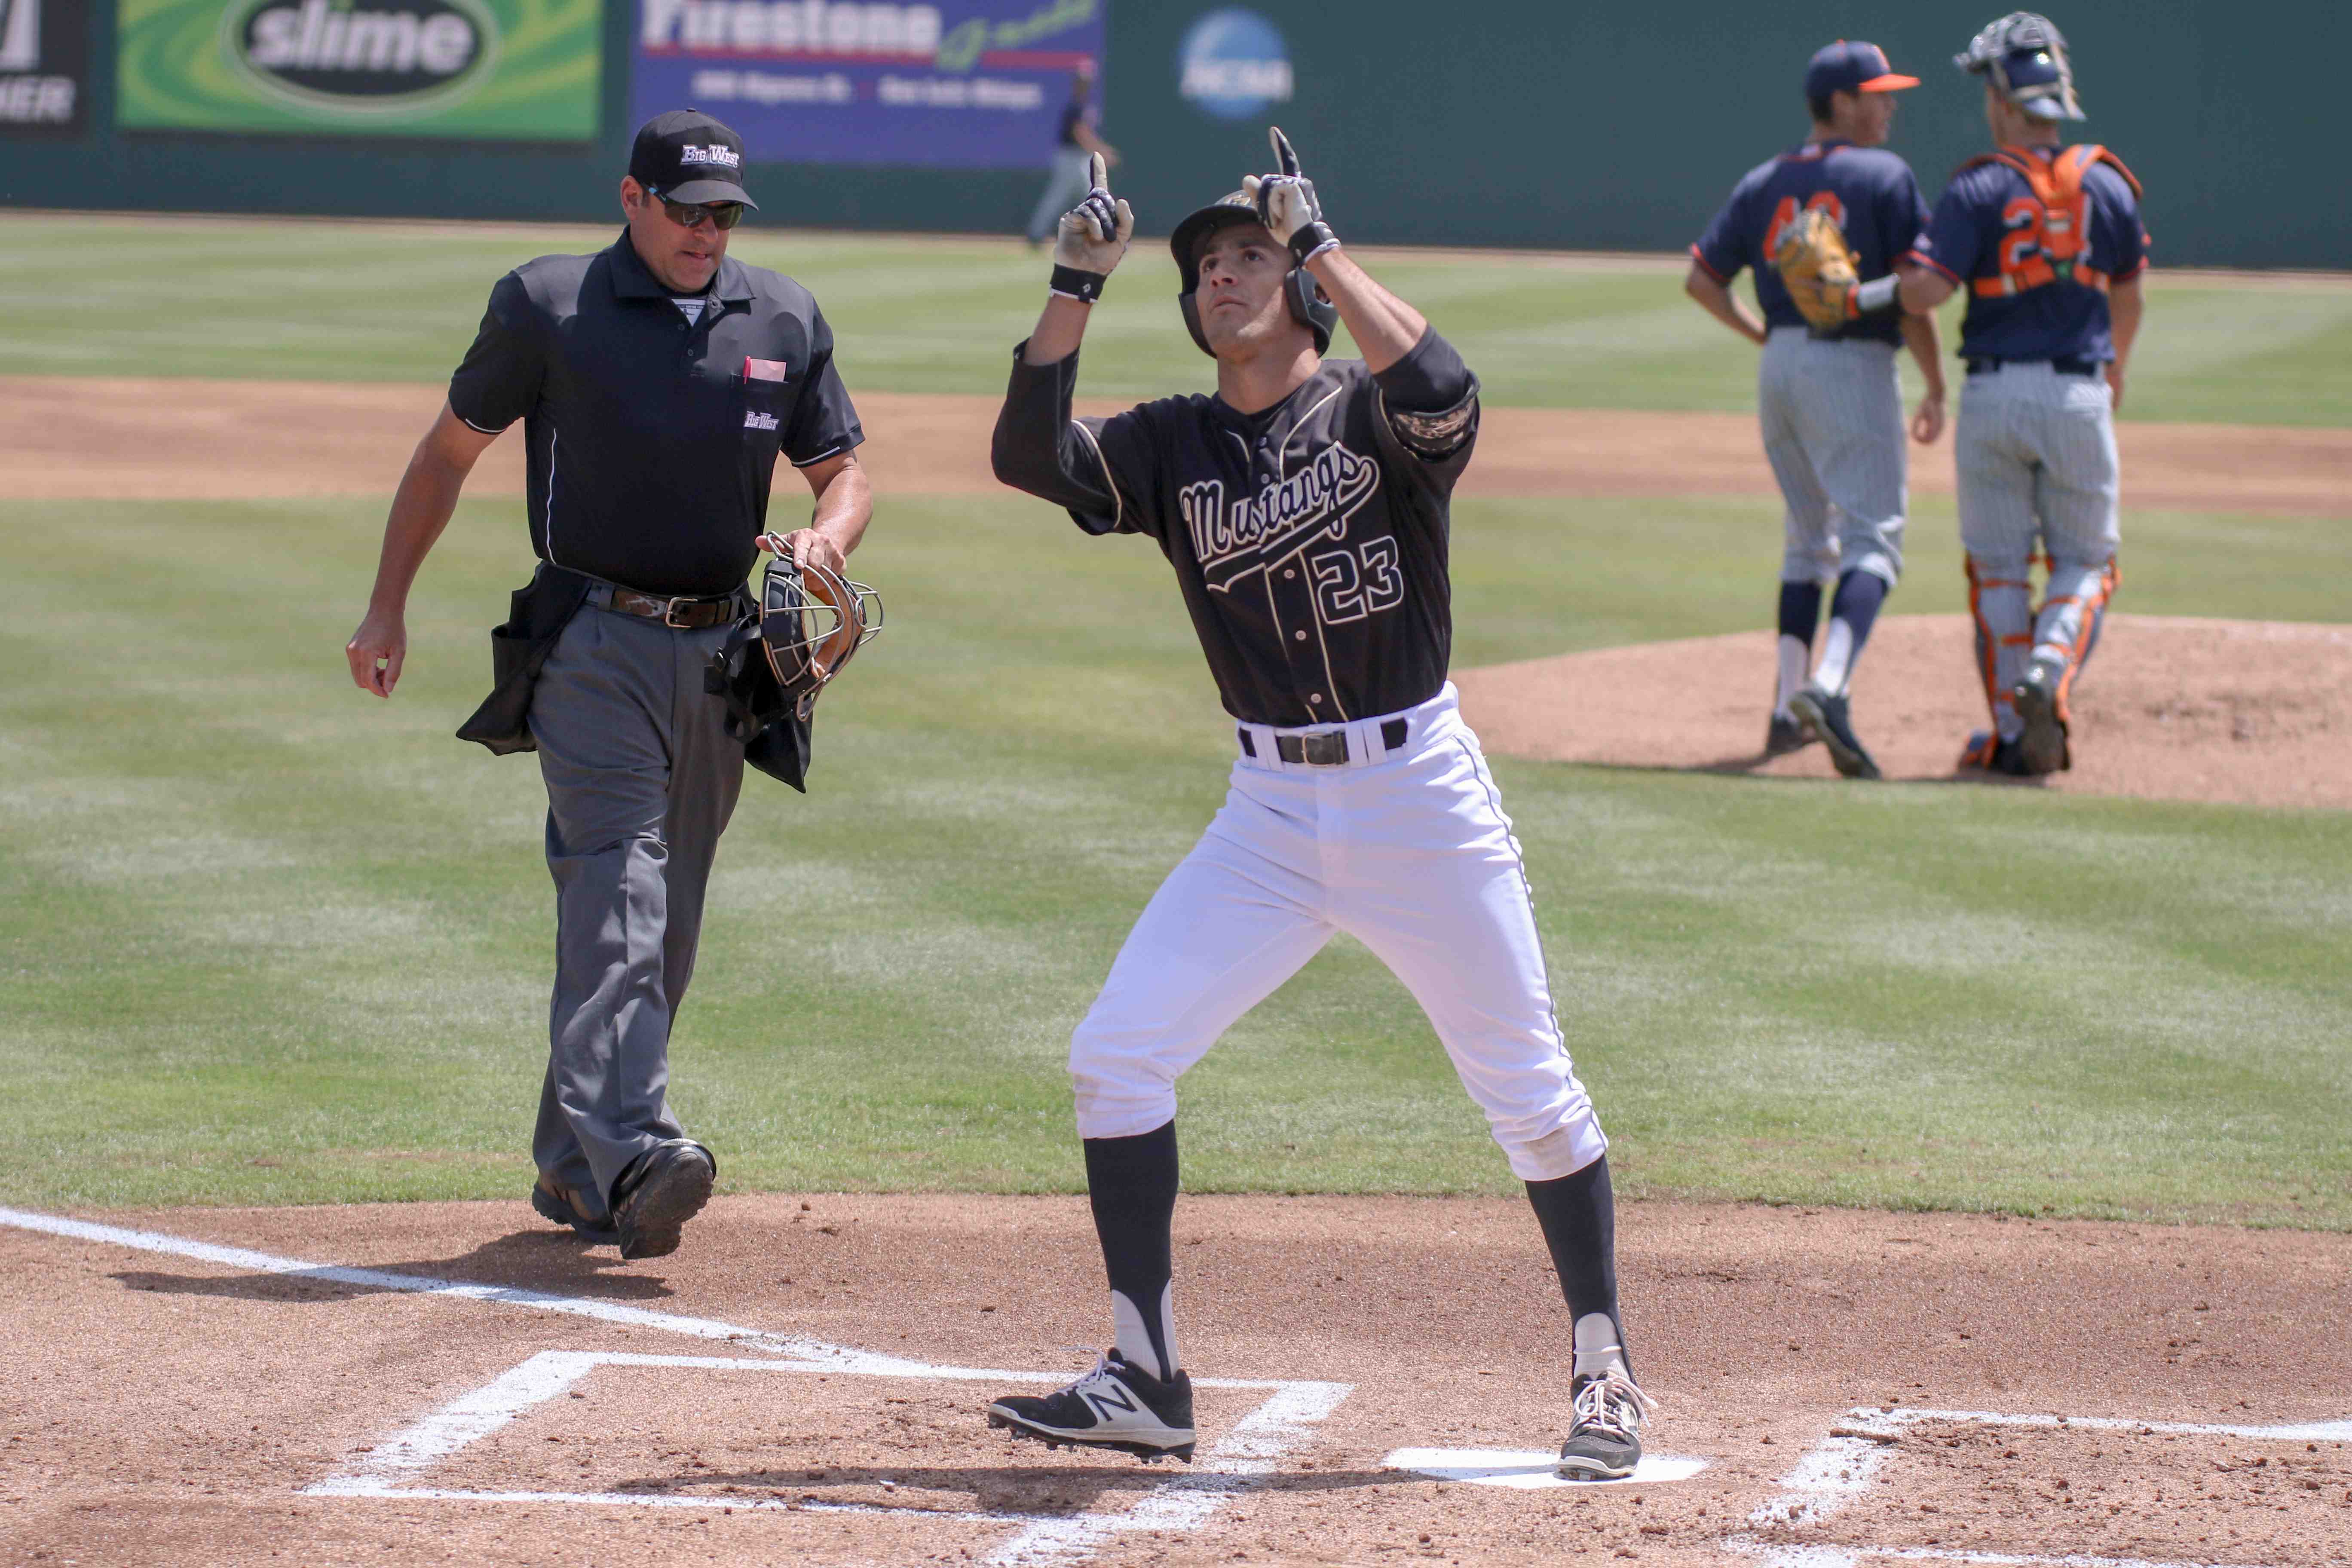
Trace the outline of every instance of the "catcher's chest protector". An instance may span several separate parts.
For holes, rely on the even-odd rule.
[[[2100,144],[2083,144],[2066,148],[2047,161],[2027,151],[2009,148],[1970,160],[1961,171],[1996,163],[2015,170],[2027,180],[2033,195],[2014,198],[2004,207],[1999,277],[1973,279],[1972,291],[1985,297],[2007,297],[2054,283],[2071,281],[2105,291],[2109,275],[2084,263],[2089,246],[2089,196],[2083,185],[2089,168],[2103,161],[2116,170],[2137,197],[2141,184],[2119,159]]]

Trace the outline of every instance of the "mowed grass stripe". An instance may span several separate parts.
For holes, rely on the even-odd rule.
[[[0,732],[17,834],[0,845],[0,1047],[26,1108],[0,1141],[0,1180],[25,1203],[106,1204],[520,1194],[541,1068],[551,899],[536,850],[541,796],[530,759],[493,760],[447,736],[486,680],[483,633],[528,565],[512,502],[467,503],[419,586],[403,694],[384,706],[350,690],[339,656],[373,562],[378,503],[0,505],[22,613],[0,630]],[[2352,1162],[2341,1141],[2352,851],[2342,816],[1925,788],[1879,790],[1504,763],[1498,770],[1528,855],[1566,1029],[1615,1141],[1621,1181],[1634,1193],[2352,1225]],[[1140,542],[1086,542],[1046,507],[992,499],[892,504],[859,563],[890,597],[891,626],[824,705],[809,798],[754,777],[722,852],[699,973],[677,1047],[679,1106],[741,1186],[1075,1190],[1080,1178],[1062,1061],[1067,1037],[1137,911],[1221,798],[1228,732],[1157,552]],[[1359,946],[1340,940],[1185,1080],[1188,1183],[1197,1190],[1503,1191],[1509,1179],[1411,999]],[[1756,625],[1769,594],[1776,521],[1752,503],[1464,504],[1456,535],[1464,663]],[[2138,526],[2141,555],[2179,565],[2128,577],[2131,609],[2263,614],[2270,587],[2314,573],[2311,527],[2185,518]],[[1899,609],[1944,609],[1956,588],[1947,520],[1922,520]],[[2200,581],[2193,564],[2226,531],[2245,573]]]
[[[121,219],[100,223],[35,214],[0,216],[0,361],[14,374],[442,381],[465,352],[496,278],[532,256],[600,249],[620,227],[358,224]],[[1367,249],[1368,265],[1457,342],[1496,405],[1745,410],[1754,406],[1754,352],[1683,298],[1676,272],[1648,257],[1561,265],[1548,258]],[[754,226],[736,231],[734,255],[796,276],[814,290],[836,331],[841,366],[851,389],[1002,395],[1010,349],[1029,331],[1044,295],[1045,258],[1011,241],[796,234]],[[2131,419],[2322,426],[2352,424],[2352,289],[2336,280],[2263,277],[2261,288],[2237,288],[2210,273],[2172,281],[2158,271],[2125,413]],[[1212,368],[1181,331],[1173,305],[1177,272],[1161,239],[1137,243],[1090,323],[1083,386],[1092,395],[1142,398],[1212,387]],[[1946,348],[1957,346],[1958,302],[1943,314]]]

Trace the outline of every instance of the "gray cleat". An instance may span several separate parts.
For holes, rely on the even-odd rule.
[[[2034,660],[2024,679],[2011,690],[2012,703],[2025,726],[2018,743],[2026,773],[2039,775],[2072,768],[2068,722],[2059,712],[2058,694],[2063,673],[2062,667],[2044,660]]]
[[[1574,1379],[1571,1429],[1560,1450],[1555,1471],[1561,1479],[1582,1480],[1615,1480],[1633,1477],[1642,1456],[1641,1430],[1645,1411],[1653,1403],[1621,1368],[1613,1366],[1605,1373]]]

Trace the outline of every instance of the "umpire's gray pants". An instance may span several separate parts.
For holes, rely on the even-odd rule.
[[[557,891],[557,972],[551,1005],[551,1052],[533,1146],[541,1176],[571,1192],[590,1218],[601,1217],[614,1182],[632,1161],[660,1140],[683,1135],[667,1103],[667,1048],[672,1021],[692,976],[709,869],[740,790],[744,749],[723,731],[724,704],[703,690],[703,666],[727,637],[727,626],[685,630],[589,605],[563,631],[534,689],[530,720],[549,796],[545,852]]]

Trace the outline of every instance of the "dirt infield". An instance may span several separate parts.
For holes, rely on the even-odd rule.
[[[104,1215],[131,1235],[40,1233],[38,1216],[0,1212],[0,1307],[11,1327],[13,1395],[0,1414],[0,1560],[14,1563],[1549,1563],[1559,1560],[1827,1567],[1891,1561],[2311,1565],[2352,1560],[2352,1343],[2342,1331],[2352,1237],[1718,1205],[1626,1205],[1621,1224],[1629,1323],[1646,1384],[1665,1401],[1649,1448],[1696,1475],[1601,1488],[1549,1485],[1509,1456],[1548,1452],[1561,1429],[1563,1317],[1524,1205],[1497,1201],[1196,1197],[1179,1209],[1179,1269],[1192,1370],[1234,1383],[1202,1390],[1202,1459],[1191,1468],[1018,1445],[984,1426],[985,1400],[1031,1384],[971,1367],[1067,1375],[1104,1318],[1091,1234],[1076,1198],[722,1197],[676,1258],[635,1267],[541,1226],[519,1202]],[[379,1271],[292,1271],[305,1258]]]
[[[2116,615],[2074,691],[2074,766],[2042,780],[1999,780],[2003,784],[2090,794],[2352,809],[2352,626]],[[1766,763],[1759,752],[1773,686],[1773,633],[1759,631],[1574,654],[1455,673],[1466,714],[1488,750],[1509,755],[1623,766],[1833,778],[1833,769],[1819,746]],[[1951,780],[1967,733],[1987,726],[1985,697],[1975,678],[1969,621],[1960,615],[1884,617],[1855,673],[1853,725],[1890,779]]]
[[[0,377],[0,462],[20,499],[226,499],[388,494],[445,395],[439,384]],[[1740,415],[1496,408],[1486,411],[1481,453],[1464,480],[1465,495],[1773,494],[1752,418]],[[2343,516],[2352,506],[2352,429],[2122,424],[2128,503],[2137,506]],[[856,401],[871,441],[861,455],[884,493],[981,493],[999,490],[986,460],[995,400],[970,396],[863,393]],[[520,493],[521,443],[508,439],[491,447],[468,489],[477,494]],[[1914,486],[1944,494],[1953,488],[1949,439],[1913,452]],[[1109,413],[1119,405],[1082,401],[1083,410]]]

